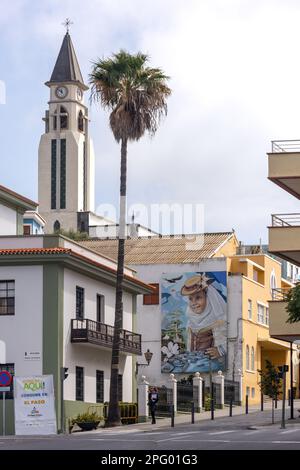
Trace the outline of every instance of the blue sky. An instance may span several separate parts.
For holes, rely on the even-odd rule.
[[[295,0],[176,0],[152,0],[151,5],[145,0],[61,0],[1,0],[0,33],[0,79],[6,84],[6,105],[0,104],[1,134],[0,147],[1,169],[0,183],[37,200],[37,184],[38,142],[43,129],[42,117],[47,106],[48,88],[43,85],[50,77],[64,34],[62,23],[67,16],[73,20],[71,35],[85,80],[90,70],[90,63],[95,58],[109,55],[122,47],[132,52],[141,50],[151,56],[151,65],[162,67],[171,78],[172,96],[169,102],[169,113],[153,140],[147,137],[129,147],[129,170],[128,187],[129,203],[194,202],[205,204],[205,231],[223,231],[235,228],[239,239],[246,242],[266,241],[270,213],[298,212],[298,202],[268,181],[266,151],[270,150],[270,139],[299,139],[300,80],[299,47],[300,4]],[[108,129],[108,114],[92,106],[90,111],[92,135],[96,152],[96,203],[116,203],[118,199],[119,165],[119,149]]]

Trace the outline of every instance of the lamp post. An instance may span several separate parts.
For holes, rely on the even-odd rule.
[[[135,375],[139,374],[138,373],[138,367],[141,366],[149,366],[152,358],[153,354],[148,348],[147,350],[144,354],[145,360],[146,358],[147,363],[140,363],[136,362],[136,366]]]

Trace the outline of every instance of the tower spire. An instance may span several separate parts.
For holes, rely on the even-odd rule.
[[[51,76],[50,81],[46,82],[46,86],[54,83],[69,82],[76,82],[81,85],[83,89],[87,90],[88,88],[84,83],[79,64],[76,55],[74,47],[69,32],[69,28],[72,23],[68,17],[64,23],[63,23],[67,30],[62,43],[54,68]]]

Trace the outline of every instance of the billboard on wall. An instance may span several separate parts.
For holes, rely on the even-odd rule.
[[[53,375],[45,375],[43,376],[21,377],[14,377],[14,395],[15,417],[15,431],[16,435],[55,434],[57,431],[54,394]]]
[[[202,272],[168,273],[163,274],[161,280],[161,312],[162,316],[161,335],[162,346],[161,351],[162,360],[161,371],[165,373],[188,373],[216,371],[225,369],[227,349],[227,292],[226,271],[219,272]]]

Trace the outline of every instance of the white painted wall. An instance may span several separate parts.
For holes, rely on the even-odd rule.
[[[0,266],[0,280],[15,280],[15,315],[11,316],[0,315],[0,341],[6,342],[6,363],[15,363],[15,374],[21,376],[42,374],[42,348],[43,312],[43,270],[42,266],[28,266],[6,267]],[[38,360],[25,359],[25,352],[30,353],[38,353]]]
[[[109,388],[111,357],[111,349],[88,344],[71,344],[71,319],[76,318],[76,285],[85,288],[85,318],[96,321],[96,295],[100,294],[105,296],[105,324],[114,325],[115,291],[114,287],[105,284],[65,268],[64,273],[64,366],[69,368],[69,376],[64,383],[66,400],[75,400],[75,370],[76,366],[84,367],[85,387],[85,401],[90,402],[96,402],[96,370],[104,370],[105,390],[104,400],[108,402],[109,396]],[[123,376],[123,401],[132,401],[132,357],[122,353],[120,364],[120,372]],[[132,331],[132,295],[128,293],[124,293],[124,307],[123,328]]]
[[[17,214],[16,210],[10,208],[0,203],[0,235],[16,235],[17,233]]]

